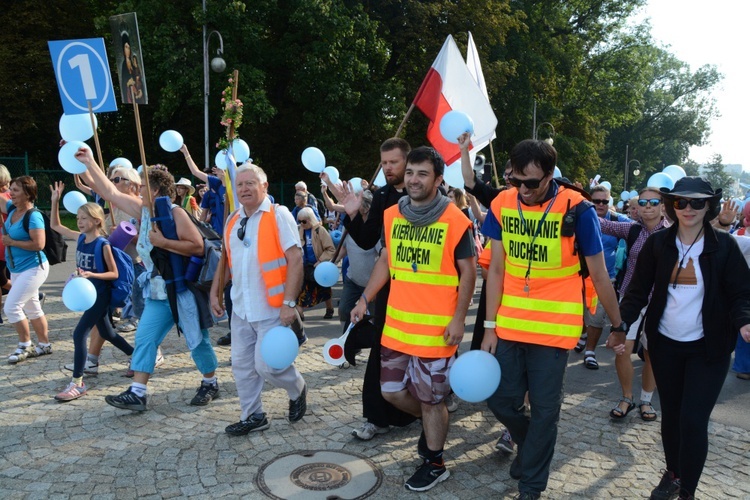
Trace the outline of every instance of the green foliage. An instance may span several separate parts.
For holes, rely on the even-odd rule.
[[[721,155],[717,154],[712,156],[709,163],[705,166],[705,177],[711,185],[713,189],[721,189],[730,196],[732,193],[734,181],[732,177],[724,171],[723,159]]]

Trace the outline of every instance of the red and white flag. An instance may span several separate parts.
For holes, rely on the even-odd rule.
[[[487,88],[482,69],[478,51],[472,36],[471,32],[468,32],[468,37],[466,61],[467,66],[474,79],[487,100],[489,103],[489,98]],[[486,145],[477,143],[476,149],[481,149]],[[496,138],[494,130],[488,142]]]
[[[442,136],[439,129],[440,120],[448,111],[457,110],[465,113],[474,121],[474,133],[472,137],[472,149],[475,149],[474,145],[486,145],[494,133],[497,124],[497,120],[488,100],[469,70],[452,36],[449,35],[418,91],[413,103],[431,120],[427,132],[427,138],[432,145],[444,158],[446,165],[450,165],[460,158],[460,151],[458,145],[447,141]]]

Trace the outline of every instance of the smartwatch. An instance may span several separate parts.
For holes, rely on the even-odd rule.
[[[611,329],[612,332],[623,333],[627,332],[628,330],[628,326],[626,322],[622,320],[620,325]]]
[[[296,306],[296,302],[293,300],[285,301],[287,300],[283,301],[283,305],[285,305],[291,308],[293,308]]]

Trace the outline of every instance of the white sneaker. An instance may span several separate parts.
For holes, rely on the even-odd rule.
[[[117,331],[123,333],[136,331],[138,323],[138,319],[130,319],[119,325],[118,324]]]
[[[165,360],[165,358],[160,348],[158,348],[155,363],[155,367],[159,367],[164,364]]]
[[[99,365],[98,363],[94,364],[91,361],[87,359],[83,369],[84,374],[94,375],[98,375],[98,369]],[[74,369],[74,363],[64,365],[65,370],[73,371]]]
[[[447,396],[444,399],[448,412],[451,413],[457,411],[459,404],[459,399],[452,393]]]
[[[361,440],[370,440],[377,434],[384,434],[390,431],[390,427],[380,427],[376,425],[369,422],[365,422],[361,428],[353,430],[351,434]]]

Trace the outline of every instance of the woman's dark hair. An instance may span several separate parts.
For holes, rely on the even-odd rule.
[[[28,176],[20,176],[11,180],[11,185],[15,183],[22,189],[29,199],[32,204],[36,201],[38,193],[37,185],[35,181],[32,177]]]
[[[148,167],[148,178],[150,189],[157,190],[160,196],[169,196],[170,199],[174,199],[176,195],[176,191],[174,177],[166,169],[163,165],[154,165]]]

